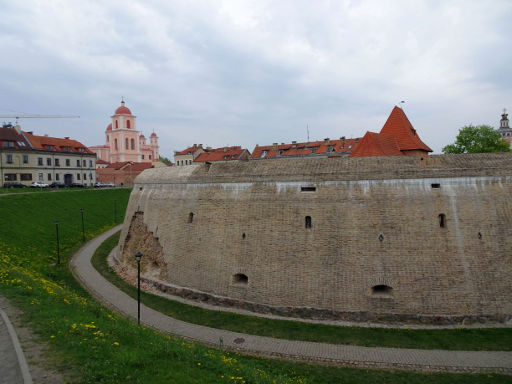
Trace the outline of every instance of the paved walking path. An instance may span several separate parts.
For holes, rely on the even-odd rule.
[[[32,382],[28,367],[14,328],[4,311],[0,307],[0,384],[31,384]]]
[[[355,346],[287,340],[244,334],[202,326],[177,320],[141,304],[141,322],[146,326],[206,344],[236,350],[247,353],[265,356],[274,356],[288,359],[319,362],[327,362],[333,364],[347,366],[396,368],[435,371],[491,372],[512,374],[512,352],[426,350]],[[137,302],[105,279],[91,265],[90,260],[98,246],[108,237],[119,230],[121,226],[117,226],[89,242],[76,253],[71,261],[71,267],[75,275],[90,292],[107,306],[132,318],[137,317]]]

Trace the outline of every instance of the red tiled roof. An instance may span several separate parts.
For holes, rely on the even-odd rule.
[[[222,161],[235,160],[239,159],[246,149],[243,149],[239,146],[235,146],[231,147],[226,147],[210,150],[206,152],[201,153],[193,162],[205,162]]]
[[[174,155],[191,155],[197,151],[197,150],[201,148],[198,146],[193,146],[179,152],[174,153],[176,154]]]
[[[112,129],[112,123],[111,123],[107,126],[106,131],[111,131]]]
[[[98,159],[96,162],[96,164],[111,164],[101,159]]]
[[[396,138],[372,132],[367,132],[349,157],[383,156],[402,156],[405,155],[401,152]]]
[[[129,108],[126,107],[124,102],[121,102],[121,106],[119,107],[115,110],[115,114],[125,114],[130,115],[132,114]]]
[[[320,154],[328,154],[351,152],[360,139],[346,139],[330,140],[326,139],[321,141],[309,142],[305,142],[293,144],[289,144],[258,146],[254,147],[251,158],[255,159],[260,158],[270,158],[282,156],[304,156]]]
[[[425,143],[423,143],[402,109],[395,106],[380,132],[382,134],[396,138],[401,151],[410,150],[424,150],[429,152],[433,152]]]
[[[38,136],[27,132],[23,132],[34,148],[35,149],[40,150],[59,151],[64,152],[81,153],[94,154],[91,150],[81,143],[75,140],[67,138],[58,138],[46,136]],[[49,146],[54,147],[50,150]],[[82,147],[83,151],[79,151]]]
[[[126,170],[138,171],[142,171],[146,169],[152,168],[152,164],[150,163],[142,163],[127,161],[123,162],[118,162],[112,163],[105,168],[105,169]]]
[[[3,142],[11,142],[13,146],[12,148],[30,149],[30,146],[27,140],[22,135],[18,133],[14,127],[0,127],[0,141],[3,146]]]

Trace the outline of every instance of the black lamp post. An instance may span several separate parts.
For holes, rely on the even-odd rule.
[[[82,240],[85,244],[85,237],[84,220],[84,209],[82,208],[80,208],[81,215],[82,227]]]
[[[137,267],[138,275],[137,273],[138,287],[138,315],[137,318],[139,326],[140,324],[140,264],[142,256],[143,256],[141,252],[137,252],[135,255],[135,257],[137,261]]]
[[[114,223],[118,222],[117,221],[117,208],[116,206],[117,200],[114,200]]]
[[[59,233],[59,221],[57,220],[55,220],[56,230],[56,236],[57,254],[57,264],[60,264],[60,250]]]

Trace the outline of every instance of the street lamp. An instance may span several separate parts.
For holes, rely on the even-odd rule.
[[[140,324],[140,264],[142,256],[143,256],[141,252],[137,252],[135,255],[135,256],[137,263],[137,269],[138,275],[137,273],[138,285],[138,313],[137,318],[139,326]]]
[[[82,227],[82,240],[85,244],[85,237],[84,220],[84,209],[82,208],[80,208],[81,215]]]
[[[57,264],[60,264],[60,251],[59,234],[59,221],[57,220],[55,220],[56,230],[56,236],[57,254]]]

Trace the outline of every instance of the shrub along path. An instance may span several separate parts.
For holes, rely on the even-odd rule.
[[[349,366],[394,368],[439,371],[496,372],[512,374],[512,352],[428,350],[370,347],[286,340],[245,334],[212,328],[184,322],[165,315],[141,304],[141,323],[152,328],[206,344],[263,356],[273,356],[287,359],[320,362]],[[95,251],[103,241],[121,228],[118,226],[104,233],[88,243],[75,254],[71,262],[71,267],[75,275],[88,290],[106,305],[116,311],[136,319],[137,315],[137,302],[108,281],[95,270],[90,261]]]

